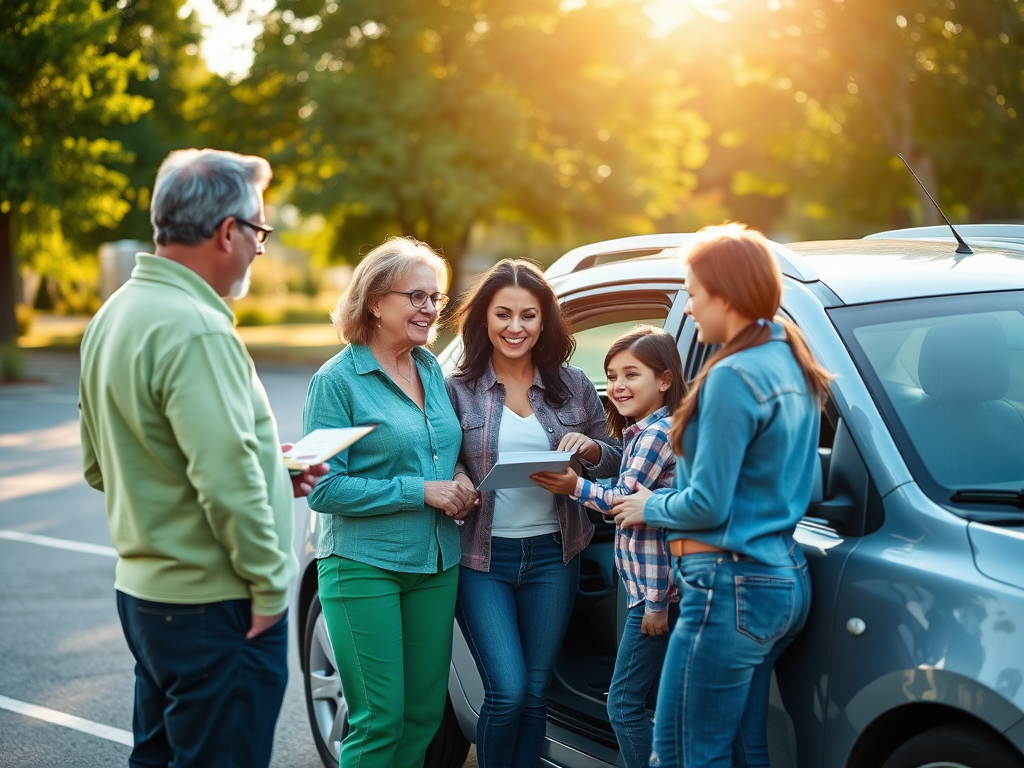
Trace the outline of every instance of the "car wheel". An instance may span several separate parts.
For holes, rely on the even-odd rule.
[[[1020,754],[996,734],[976,725],[961,724],[934,728],[917,735],[900,746],[883,764],[883,768],[995,768],[1024,768],[1024,760]]]
[[[428,747],[424,761],[424,768],[459,768],[465,763],[471,743],[463,735],[450,699],[446,696],[445,708],[443,718],[436,734]]]
[[[306,705],[315,744],[322,761],[327,768],[338,768],[341,743],[349,731],[348,718],[349,711],[338,671],[332,646],[319,598],[315,596],[307,613],[304,637],[303,657],[306,661],[304,681]],[[450,700],[446,695],[445,710],[439,729],[428,747],[423,768],[460,768],[466,761],[470,745],[461,730]]]
[[[348,708],[338,671],[335,665],[335,657],[318,596],[314,597],[307,614],[304,636],[303,657],[305,661],[304,689],[308,715],[315,744],[324,765],[328,768],[338,768],[341,742],[348,732]]]

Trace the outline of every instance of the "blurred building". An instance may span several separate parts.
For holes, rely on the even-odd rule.
[[[101,300],[105,301],[122,285],[128,280],[135,265],[135,257],[138,252],[152,252],[152,244],[135,240],[120,240],[102,244],[99,249],[99,292]]]

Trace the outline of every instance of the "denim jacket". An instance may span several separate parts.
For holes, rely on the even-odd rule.
[[[569,432],[581,432],[601,445],[601,458],[595,465],[581,460],[582,466],[595,477],[608,477],[617,474],[622,451],[617,442],[608,435],[605,412],[593,385],[581,369],[566,365],[560,371],[572,396],[562,408],[555,410],[544,400],[544,386],[538,371],[528,393],[528,398],[541,425],[547,432],[551,449],[556,449],[563,436]],[[462,446],[455,472],[464,471],[475,486],[480,483],[497,459],[499,430],[505,399],[505,387],[496,378],[491,364],[478,382],[470,383],[451,373],[446,379],[447,390],[462,427]],[[481,504],[477,511],[469,515],[460,531],[462,550],[461,564],[474,570],[489,572],[495,492],[482,492]],[[566,564],[589,543],[594,530],[583,506],[564,495],[555,495],[564,559]]]
[[[658,489],[645,505],[644,514],[646,524],[667,529],[667,539],[689,538],[740,554],[767,565],[787,565],[795,527],[806,511],[812,490],[820,426],[820,402],[810,390],[785,338],[781,324],[772,323],[772,337],[767,343],[730,355],[714,365],[703,384],[698,407],[683,435],[684,456],[678,457],[675,489]]]

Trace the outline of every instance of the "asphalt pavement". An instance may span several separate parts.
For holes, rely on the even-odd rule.
[[[129,750],[134,679],[133,661],[124,642],[116,610],[113,585],[115,560],[111,553],[102,494],[88,487],[82,478],[77,406],[78,353],[33,350],[28,374],[38,380],[32,383],[0,386],[0,768],[37,768],[68,765],[84,768],[126,765]],[[310,734],[294,641],[289,652],[290,681],[275,736],[273,767],[318,768],[321,764]],[[301,436],[301,412],[308,382],[315,368],[260,367],[260,373],[276,415],[283,441]]]

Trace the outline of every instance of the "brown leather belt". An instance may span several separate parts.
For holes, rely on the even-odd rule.
[[[676,557],[681,557],[686,555],[702,553],[725,553],[723,549],[691,539],[673,539],[668,542],[668,547],[671,554]]]

